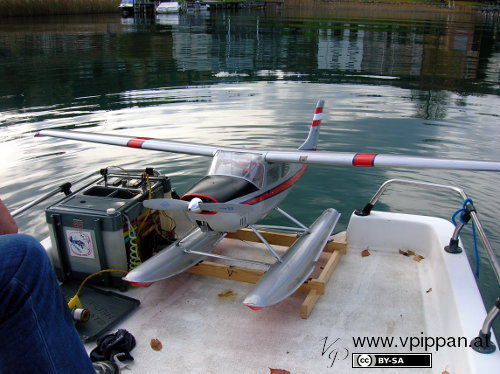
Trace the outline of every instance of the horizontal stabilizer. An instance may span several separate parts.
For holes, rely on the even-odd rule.
[[[315,264],[319,257],[341,214],[334,209],[328,209],[311,225],[309,233],[300,237],[286,252],[282,257],[282,261],[272,265],[259,281],[250,294],[248,294],[243,303],[253,309],[258,309],[276,304],[289,296],[299,288],[308,278],[314,269]]]
[[[198,228],[192,231],[180,240],[170,245],[127,274],[124,280],[133,283],[148,283],[153,282],[173,276],[180,273],[202,261],[206,256],[198,254],[192,254],[185,251],[191,250],[211,252],[214,246],[224,237],[224,233],[214,232],[203,232]]]

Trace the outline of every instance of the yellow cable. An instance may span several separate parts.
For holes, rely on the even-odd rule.
[[[80,285],[75,295],[76,296],[78,296],[86,282],[93,277],[104,273],[114,272],[125,273],[123,274],[128,274],[128,272],[124,270],[118,269],[104,269],[106,270],[101,270],[92,274],[91,274],[84,279]]]

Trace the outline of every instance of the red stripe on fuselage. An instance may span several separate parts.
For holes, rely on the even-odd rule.
[[[128,141],[127,146],[133,148],[141,148],[143,143],[147,140],[153,139],[152,138],[144,137],[137,137],[139,138],[130,139],[132,140]]]
[[[359,153],[354,156],[354,157],[352,161],[353,166],[360,167],[373,167],[375,158],[378,155],[375,153]]]
[[[289,179],[283,183],[272,189],[250,200],[242,203],[248,205],[252,205],[258,203],[274,196],[280,193],[293,186],[298,180],[306,170],[308,165],[302,165],[302,168],[293,176]]]

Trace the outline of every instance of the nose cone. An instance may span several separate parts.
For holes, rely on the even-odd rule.
[[[188,207],[188,211],[190,212],[197,213],[201,212],[201,209],[199,205],[203,201],[199,198],[193,198],[189,203]]]

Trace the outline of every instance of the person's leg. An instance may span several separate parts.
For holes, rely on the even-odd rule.
[[[66,303],[57,283],[50,261],[43,248],[34,238],[25,235],[15,234],[0,236],[0,345],[0,373],[95,373],[90,360],[76,332]]]

